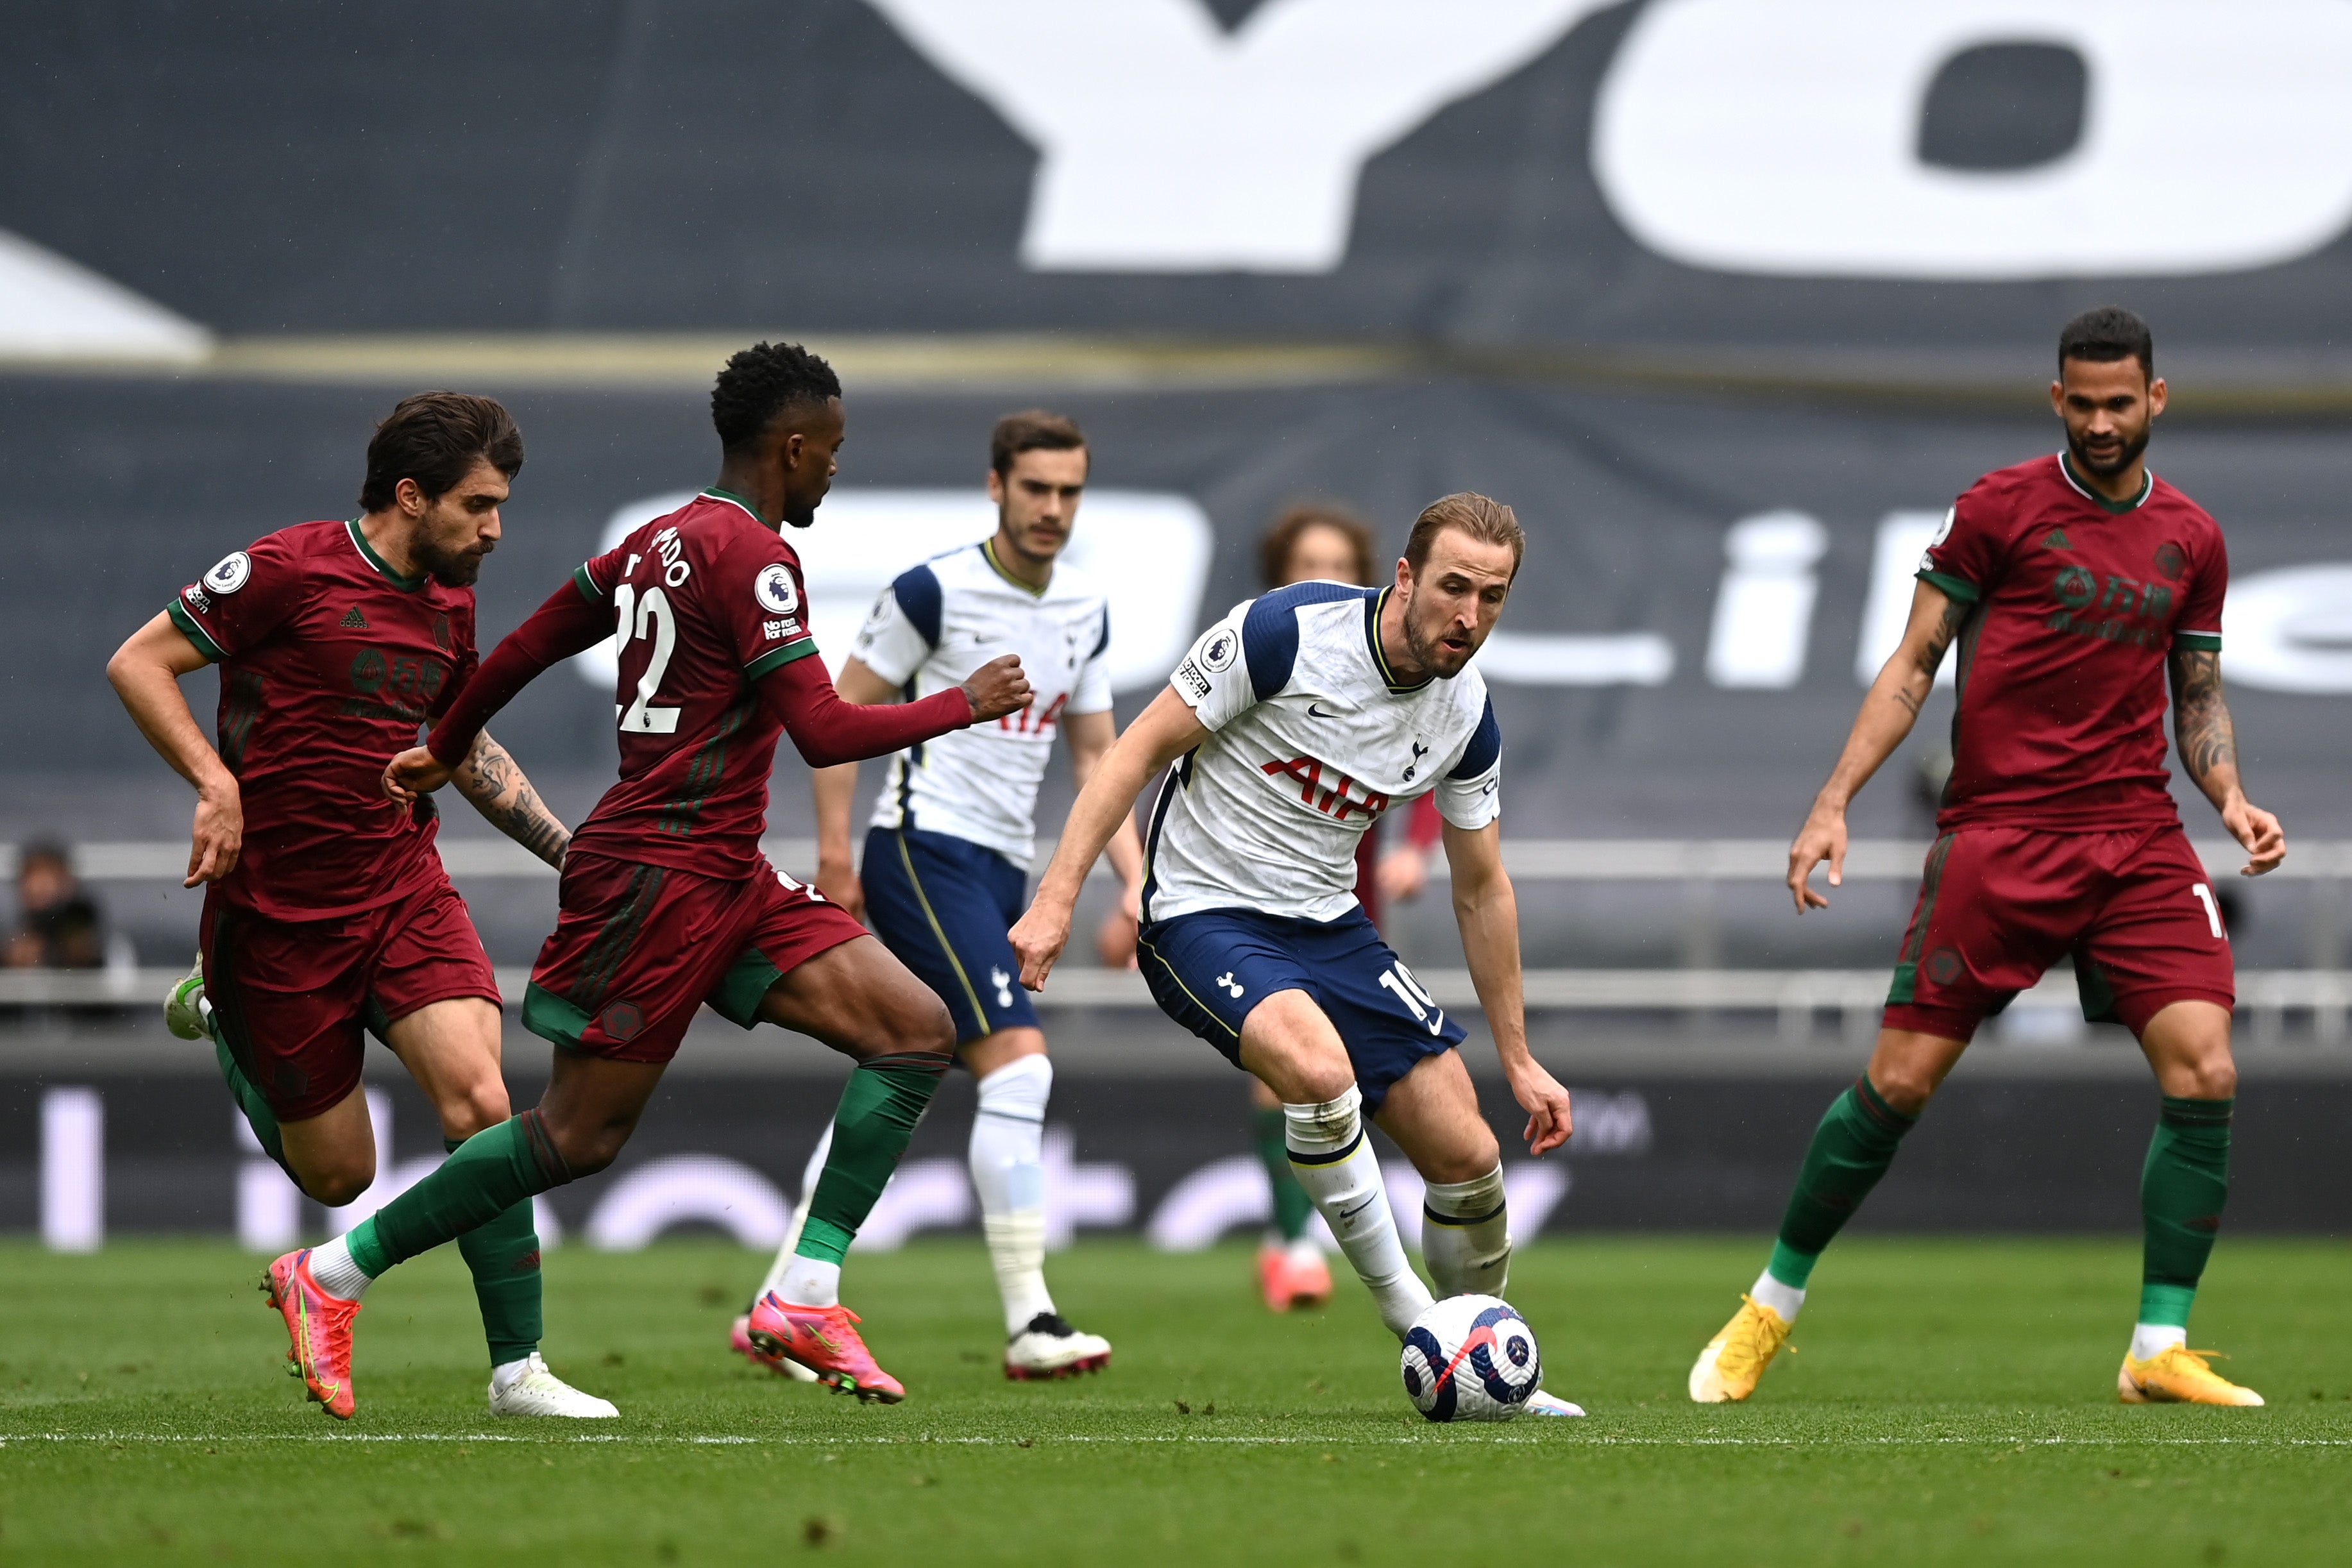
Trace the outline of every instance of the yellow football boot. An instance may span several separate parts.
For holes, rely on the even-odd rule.
[[[2176,1344],[2144,1361],[2126,1354],[2118,1375],[2118,1393],[2124,1404],[2179,1403],[2261,1407],[2265,1402],[2256,1391],[2231,1383],[2212,1371],[2206,1359],[2221,1354],[2213,1351],[2197,1351]]]
[[[1689,1374],[1688,1390],[1691,1400],[1701,1403],[1742,1402],[1751,1395],[1764,1370],[1787,1342],[1793,1326],[1772,1309],[1743,1293],[1743,1306],[1702,1351]]]

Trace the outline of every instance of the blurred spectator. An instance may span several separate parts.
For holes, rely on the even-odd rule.
[[[58,843],[46,841],[28,843],[20,850],[17,875],[18,925],[5,949],[5,963],[10,967],[91,968],[105,967],[108,958],[100,913],[95,902],[83,892],[72,871],[68,852]]]

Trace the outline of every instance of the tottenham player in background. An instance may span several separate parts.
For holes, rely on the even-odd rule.
[[[1043,1278],[1045,1193],[1040,1139],[1053,1074],[1043,1033],[1005,933],[1019,914],[1034,849],[1035,801],[1057,729],[1066,738],[1075,781],[1082,789],[1116,737],[1107,661],[1110,632],[1104,595],[1058,558],[1070,539],[1090,460],[1082,432],[1066,416],[1034,410],[1003,418],[992,433],[988,492],[999,513],[994,536],[909,569],[880,596],[835,684],[845,699],[860,705],[919,699],[961,684],[988,657],[1017,653],[1035,694],[1030,707],[895,754],[866,837],[863,883],[850,858],[850,821],[857,768],[854,762],[814,772],[821,891],[853,915],[862,915],[891,951],[939,996],[955,1022],[960,1059],[977,1079],[978,1101],[968,1155],[1007,1323],[1004,1374],[1014,1380],[1060,1377],[1099,1369],[1111,1356],[1108,1341],[1073,1327],[1057,1311]],[[1126,892],[1111,920],[1132,951],[1142,857],[1131,825],[1122,823],[1108,847]],[[830,1130],[813,1154],[802,1207],[830,1148]],[[760,1293],[774,1288],[794,1249],[789,1235]],[[750,1346],[747,1318],[737,1322],[735,1348],[774,1366]]]
[[[1208,630],[1082,789],[1032,906],[1011,933],[1025,986],[1041,989],[1066,942],[1078,886],[1150,777],[1175,763],[1150,816],[1139,947],[1143,971],[1160,1009],[1267,1085],[1282,1101],[1292,1166],[1400,1339],[1433,1298],[1408,1263],[1360,1119],[1370,1111],[1426,1181],[1423,1257],[1445,1294],[1502,1292],[1511,1249],[1498,1146],[1455,1047],[1465,1033],[1380,938],[1353,894],[1357,839],[1393,804],[1436,793],[1465,955],[1534,1155],[1559,1146],[1571,1134],[1570,1095],[1530,1054],[1525,1039],[1516,900],[1499,852],[1500,732],[1473,656],[1495,627],[1524,554],[1524,535],[1509,507],[1466,492],[1440,498],[1419,516],[1388,588],[1305,582],[1244,602]],[[1539,1393],[1529,1408],[1580,1416],[1576,1406]]]

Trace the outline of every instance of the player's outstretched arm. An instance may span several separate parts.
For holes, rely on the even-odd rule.
[[[862,884],[854,864],[851,826],[858,765],[853,761],[811,770],[812,795],[816,822],[817,853],[816,886],[820,892],[854,918],[863,920],[865,910]],[[856,656],[850,657],[835,681],[835,691],[845,702],[858,706],[891,702],[898,690]]]
[[[910,704],[864,706],[843,700],[819,654],[812,653],[775,667],[757,680],[756,688],[809,767],[824,768],[888,754],[956,729],[997,718],[1029,706],[1032,692],[1016,655],[1003,655],[980,667],[960,688],[949,688]]]
[[[1787,881],[1799,913],[1828,905],[1827,898],[1810,888],[1809,878],[1815,866],[1827,860],[1830,885],[1841,885],[1847,839],[1845,810],[1852,799],[1907,736],[1930,695],[1941,660],[1964,624],[1970,608],[1923,580],[1916,585],[1914,601],[1902,642],[1882,668],[1864,698],[1841,755],[1790,850]]]
[[[2233,726],[2223,696],[2219,651],[2174,647],[2168,659],[2174,704],[2176,744],[2185,769],[2217,809],[2227,829],[2249,852],[2250,860],[2240,874],[2250,876],[2263,874],[2281,864],[2286,853],[2283,828],[2275,815],[2250,804],[2243,792],[2237,763]]]
[[[1451,873],[1452,900],[1467,964],[1507,1080],[1528,1119],[1523,1134],[1536,1156],[1563,1144],[1573,1131],[1570,1094],[1529,1052],[1526,1037],[1519,933],[1515,890],[1502,862],[1498,820],[1473,831],[1444,824],[1442,834]]]
[[[612,606],[587,598],[572,579],[567,579],[526,621],[501,641],[457,694],[423,746],[399,754],[388,764],[383,780],[383,793],[396,803],[407,804],[418,794],[439,789],[470,756],[486,723],[535,677],[554,664],[583,652],[614,634]]]
[[[1133,967],[1139,925],[1143,858],[1131,811],[1122,819],[1105,849],[1113,868],[1120,879],[1123,892],[1118,906],[1107,916],[1097,938],[1098,952],[1112,967]],[[1074,784],[1081,792],[1117,740],[1115,713],[1107,709],[1092,713],[1065,714],[1060,725],[1068,747]]]
[[[570,834],[568,829],[544,806],[514,758],[484,730],[479,734],[468,757],[451,775],[457,789],[491,825],[560,872]]]
[[[198,800],[192,826],[192,850],[183,886],[192,887],[226,876],[238,861],[242,837],[241,791],[236,779],[195,721],[178,683],[181,677],[204,666],[209,661],[165,613],[158,613],[121,645],[107,664],[108,678],[144,737],[171,767],[197,789]]]
[[[1079,793],[1032,904],[1008,936],[1021,961],[1023,986],[1039,991],[1067,942],[1075,903],[1087,873],[1129,815],[1145,785],[1166,767],[1209,738],[1209,731],[1172,688],[1165,689],[1108,750]]]

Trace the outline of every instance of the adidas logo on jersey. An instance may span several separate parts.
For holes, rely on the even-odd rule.
[[[341,628],[346,629],[367,630],[369,624],[361,610],[355,605],[346,612],[339,623]]]
[[[2063,528],[2053,528],[2044,538],[2042,542],[2044,548],[2055,550],[2064,550],[2071,549],[2072,546]]]

